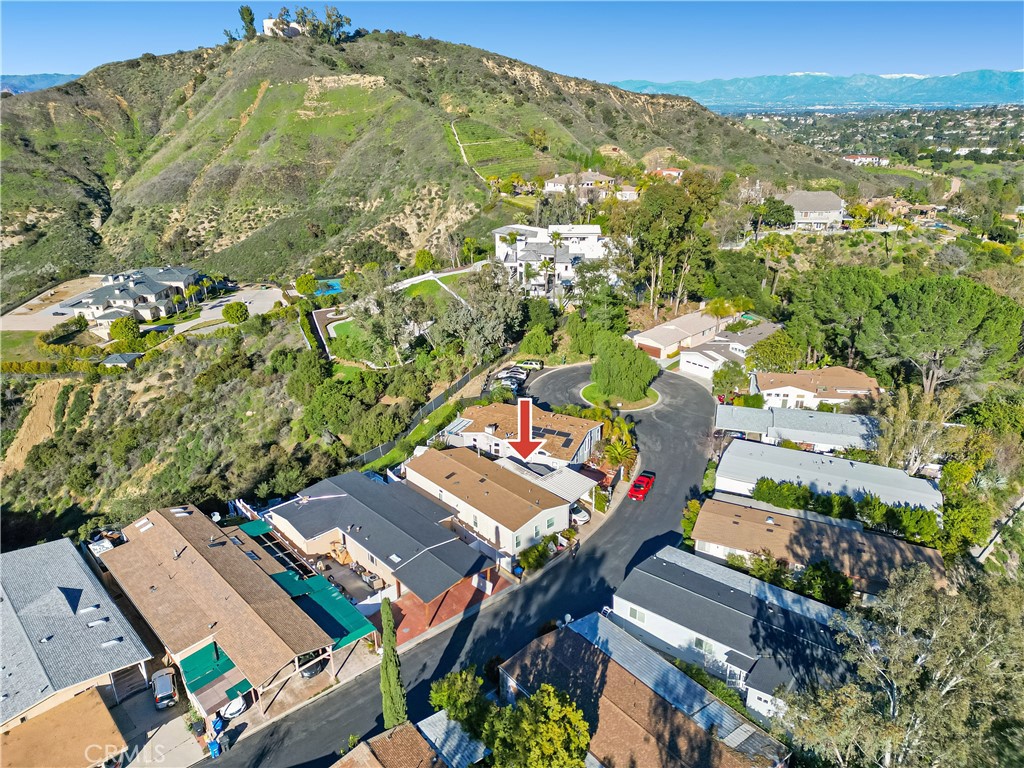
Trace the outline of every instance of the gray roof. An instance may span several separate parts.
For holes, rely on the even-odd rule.
[[[777,408],[772,407],[764,409],[719,405],[716,412],[716,428],[761,434],[771,439],[869,449],[874,447],[878,434],[878,420],[868,416],[839,414],[801,409]]]
[[[454,533],[440,525],[440,521],[451,517],[452,513],[404,484],[394,483],[384,485],[374,482],[358,472],[349,472],[320,482],[299,492],[298,497],[272,508],[269,514],[284,518],[303,536],[308,539],[339,528],[346,537],[358,543],[391,568],[398,579],[424,602],[430,602],[463,579],[493,566],[494,562],[460,540]]]
[[[467,768],[482,761],[491,751],[480,741],[471,737],[460,724],[451,720],[444,709],[417,723],[416,726],[427,741],[434,749],[440,759],[450,768]]]
[[[731,343],[741,344],[747,347],[770,336],[783,327],[781,324],[775,323],[766,320],[762,320],[753,326],[736,332],[724,331],[718,334],[716,338]]]
[[[815,191],[797,190],[783,197],[784,203],[793,207],[795,211],[835,211],[842,210],[845,206],[844,201],[837,195],[830,191]]]
[[[760,478],[766,477],[779,482],[789,482],[803,485],[820,494],[832,493],[844,495],[859,500],[870,494],[891,505],[918,506],[937,511],[942,503],[942,495],[931,480],[911,477],[902,470],[743,440],[735,440],[724,451],[715,480],[731,480],[752,485]]]
[[[830,619],[842,612],[688,553],[667,546],[632,570],[617,591],[616,596],[733,650],[732,664],[750,673],[758,669],[763,678],[766,667],[774,670],[773,684],[757,690],[772,692],[780,685],[787,688],[799,687],[842,676],[841,650],[829,625]]]
[[[61,540],[3,553],[0,557],[0,652],[4,674],[0,683],[2,721],[7,721],[61,690],[118,670],[135,665],[152,657],[147,648],[68,539]]]
[[[143,354],[139,353],[118,353],[116,354],[111,354],[104,359],[101,364],[109,366],[122,365],[129,365],[139,358],[143,357]]]
[[[714,728],[718,738],[731,748],[752,758],[765,757],[773,763],[789,752],[784,746],[741,716],[714,696],[707,690],[610,620],[595,612],[568,624],[568,628],[583,637],[628,672],[708,732]]]
[[[598,485],[596,481],[568,467],[560,467],[556,469],[543,468],[550,471],[536,472],[532,467],[537,465],[524,466],[521,462],[509,457],[496,459],[496,464],[525,478],[568,502],[575,502],[587,495]]]

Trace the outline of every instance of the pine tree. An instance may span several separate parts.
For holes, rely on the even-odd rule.
[[[381,617],[383,653],[380,671],[383,716],[385,729],[390,729],[407,721],[406,693],[401,678],[400,660],[397,651],[396,633],[390,601],[386,596],[381,603]]]

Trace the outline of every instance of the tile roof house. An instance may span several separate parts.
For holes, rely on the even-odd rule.
[[[820,603],[773,586],[732,569],[668,546],[633,569],[613,595],[613,621],[640,640],[670,655],[700,665],[742,692],[748,709],[770,718],[782,705],[774,694],[780,687],[789,690],[840,682],[846,673],[841,651],[829,622],[840,613]]]
[[[603,616],[591,614],[536,639],[500,666],[499,692],[507,701],[521,695],[531,695],[545,682],[566,693],[580,708],[592,731],[587,766],[658,766],[665,768],[765,768],[784,765],[790,751],[758,727],[749,722],[671,664]]]
[[[757,372],[752,379],[751,393],[763,393],[766,406],[816,409],[820,403],[843,404],[855,398],[877,399],[883,391],[879,386],[877,380],[861,372],[842,366],[834,366],[811,370],[799,370],[793,373]]]
[[[614,182],[613,178],[598,172],[589,170],[576,173],[557,175],[545,181],[543,191],[545,195],[559,194],[567,192],[573,192],[582,204],[595,203],[606,198],[609,190]]]
[[[565,465],[576,470],[590,458],[601,436],[603,425],[598,421],[554,413],[532,406],[532,439],[546,441],[530,457],[530,463],[543,465],[556,469]],[[471,406],[463,410],[454,421],[438,433],[451,446],[478,449],[487,454],[498,458],[519,456],[509,447],[509,442],[518,438],[518,410],[515,404],[494,403],[484,406]]]
[[[405,590],[412,592],[425,603],[432,603],[458,584],[495,567],[495,562],[467,544],[442,523],[453,516],[450,510],[402,483],[379,484],[358,472],[349,472],[317,483],[299,492],[296,498],[272,507],[264,519],[307,555],[346,555],[381,577],[385,584],[396,587],[399,595]]]
[[[784,203],[793,207],[795,224],[797,229],[814,229],[818,230],[835,228],[841,225],[846,212],[845,203],[838,195],[829,191],[815,191],[797,190],[790,193],[783,198]]]
[[[879,430],[878,420],[870,416],[839,414],[813,410],[770,407],[763,409],[725,405],[717,405],[715,425],[716,429],[742,433],[744,438],[775,445],[785,440],[795,442],[803,448],[817,452],[829,452],[850,448],[871,449],[875,446]]]
[[[109,355],[100,362],[103,366],[118,367],[129,369],[134,368],[138,360],[144,356],[140,353],[119,353]]]
[[[68,538],[55,541],[0,554],[0,663],[5,671],[0,686],[0,712],[4,730],[41,714],[84,691],[97,687],[111,706],[145,682],[144,664],[152,655]]]
[[[870,494],[891,505],[917,507],[938,511],[942,503],[942,496],[935,483],[926,479],[912,477],[902,470],[742,440],[735,440],[724,451],[716,473],[716,491],[750,496],[758,479],[765,477],[776,481],[803,485],[818,494],[838,494],[848,496],[858,501]]]
[[[239,528],[220,528],[193,506],[188,506],[154,510],[121,531],[127,542],[101,553],[101,561],[118,585],[153,630],[181,671],[186,690],[199,710],[209,715],[226,705],[230,699],[255,689],[257,697],[299,672],[297,657],[314,652],[325,654],[332,652],[335,641],[272,576],[286,571]]]
[[[927,565],[935,574],[938,587],[946,583],[943,559],[938,550],[918,545],[887,535],[865,530],[861,522],[823,516],[812,512],[784,509],[758,501],[728,494],[717,493],[703,503],[692,534],[697,551],[723,561],[731,554],[746,556],[764,550],[796,567],[803,567],[821,561],[830,562],[833,567],[851,578],[857,591],[866,594],[877,594],[887,586],[889,573],[893,570],[919,564]]]
[[[665,359],[677,356],[683,349],[696,347],[714,339],[723,328],[735,319],[734,317],[718,318],[700,311],[695,311],[664,322],[649,329],[631,333],[630,337],[635,345],[655,359]]]
[[[538,542],[546,535],[560,532],[569,527],[569,502],[526,478],[499,465],[467,448],[455,448],[442,451],[429,449],[405,463],[406,481],[429,497],[450,508],[463,528],[467,529],[488,545],[492,557],[509,558]]]
[[[339,760],[333,764],[331,768],[446,768],[446,763],[438,759],[438,755],[413,724],[407,722],[358,744]]]

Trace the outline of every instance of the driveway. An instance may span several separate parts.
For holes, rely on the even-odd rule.
[[[283,300],[283,294],[279,288],[273,287],[262,289],[255,287],[243,287],[238,290],[210,300],[201,304],[201,310],[199,315],[196,319],[174,325],[176,335],[180,334],[201,323],[205,323],[211,320],[223,321],[223,307],[232,302],[243,302],[247,306],[250,316],[266,313],[272,309],[275,302]],[[164,327],[158,322],[145,327],[154,329]]]
[[[414,721],[433,714],[428,701],[429,681],[470,663],[481,669],[495,655],[507,659],[534,638],[540,624],[571,612],[576,618],[609,604],[612,593],[630,569],[664,545],[679,543],[681,512],[688,496],[698,490],[705,466],[714,414],[713,398],[698,383],[665,372],[653,384],[663,398],[652,408],[633,414],[644,468],[657,472],[657,483],[644,503],[626,501],[585,541],[576,559],[565,558],[519,588],[451,628],[401,652],[402,674],[408,693],[409,715]],[[366,736],[383,729],[378,670],[371,670],[245,739],[217,761],[220,766],[274,765],[280,767],[325,768],[333,763],[349,734]],[[575,394],[589,379],[589,365],[544,372],[530,383],[527,390],[542,402],[578,402]]]
[[[170,766],[187,766],[203,758],[203,749],[186,725],[183,716],[188,707],[184,694],[176,706],[162,710],[155,709],[151,692],[147,689],[130,697],[111,709],[111,714],[129,745],[127,765],[133,768],[166,768]]]

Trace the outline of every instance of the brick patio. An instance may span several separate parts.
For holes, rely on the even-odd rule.
[[[473,606],[478,605],[513,585],[511,581],[496,574],[490,577],[495,586],[490,596],[473,586],[472,580],[464,580],[432,603],[426,604],[410,591],[391,604],[395,619],[397,642],[399,646],[414,639],[429,629],[463,613]],[[370,622],[380,629],[380,612],[370,617]]]

